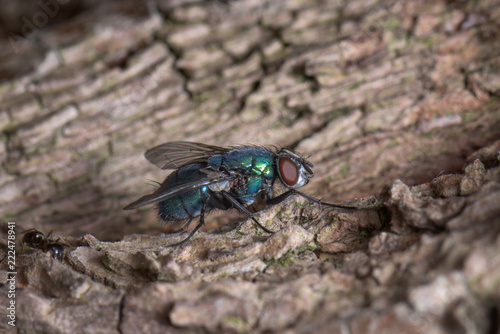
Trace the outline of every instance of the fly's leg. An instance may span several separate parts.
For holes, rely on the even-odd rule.
[[[320,200],[301,192],[297,191],[298,190],[293,190],[295,194],[299,195],[307,199],[320,205],[328,206],[331,207],[345,209],[356,210],[360,209],[358,207],[342,205],[340,204],[330,203],[324,202]]]
[[[240,203],[232,196],[228,193],[224,191],[222,192],[221,192],[224,197],[225,198],[229,201],[241,212],[245,214],[254,221],[255,224],[263,230],[268,233],[273,234],[274,232],[268,229],[262,225],[255,219],[253,214]]]
[[[294,195],[294,191],[292,190],[290,190],[280,195],[273,198],[267,199],[266,202],[267,205],[276,205],[282,202],[292,195]]]
[[[185,232],[185,227],[190,225],[193,220],[193,218],[189,218],[189,220],[181,225],[180,227],[175,230],[171,232],[168,232],[169,235],[178,235]]]
[[[339,204],[327,203],[301,192],[294,189],[292,189],[280,195],[270,199],[265,202],[269,205],[275,205],[280,203],[287,199],[289,197],[293,195],[299,195],[307,199],[320,205],[328,206],[336,208],[347,209],[351,209],[355,210],[360,208],[354,207],[341,205]]]
[[[206,202],[204,199],[203,202],[200,215],[200,220],[198,224],[188,236],[187,238],[177,243],[171,245],[168,247],[176,247],[188,241],[204,224],[204,218]]]

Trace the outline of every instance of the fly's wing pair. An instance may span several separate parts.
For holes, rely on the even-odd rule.
[[[145,154],[146,159],[161,169],[177,169],[185,165],[193,163],[206,163],[209,157],[215,154],[222,154],[230,149],[226,148],[207,145],[199,143],[195,143],[179,141],[180,142],[171,142],[160,145],[148,150]],[[232,181],[234,177],[222,172],[216,171],[212,171],[203,174],[207,176],[196,180],[191,180],[185,183],[179,184],[173,187],[169,184],[165,185],[163,184],[151,194],[146,195],[131,203],[124,208],[126,210],[134,209],[159,202],[176,196],[191,190],[197,189],[204,186],[223,181]]]
[[[228,151],[228,148],[221,147],[189,142],[179,141],[177,142],[171,142],[160,145],[146,151],[145,155],[146,159],[161,169],[177,169],[182,166],[190,163],[201,162],[206,162],[209,157],[215,154],[222,154]]]

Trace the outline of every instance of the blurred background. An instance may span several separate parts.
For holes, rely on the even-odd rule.
[[[153,207],[132,211],[121,211],[126,204],[153,190],[149,180],[163,181],[167,174],[143,159],[144,150],[168,141],[184,140],[222,146],[248,143],[287,146],[305,155],[315,164],[315,176],[304,191],[328,201],[341,201],[379,193],[386,184],[398,178],[411,185],[427,182],[441,173],[461,172],[470,153],[500,138],[499,78],[500,55],[500,6],[494,1],[342,1],[225,0],[87,1],[66,0],[26,1],[0,1],[0,216],[3,221],[15,221],[20,229],[36,228],[59,235],[79,236],[89,233],[103,240],[117,240],[130,233],[158,233],[164,229]],[[235,213],[211,216],[211,227],[239,218]]]

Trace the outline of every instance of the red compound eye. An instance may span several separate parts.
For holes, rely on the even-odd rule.
[[[283,181],[285,183],[289,186],[294,186],[298,181],[299,176],[299,172],[298,168],[292,159],[285,157],[281,157],[278,162],[280,174]]]

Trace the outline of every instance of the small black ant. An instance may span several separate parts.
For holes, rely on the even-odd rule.
[[[32,248],[41,250],[44,252],[50,251],[53,258],[59,260],[63,258],[64,254],[64,248],[62,244],[56,240],[51,239],[52,231],[46,236],[41,232],[33,228],[26,231],[23,237],[22,242]]]

